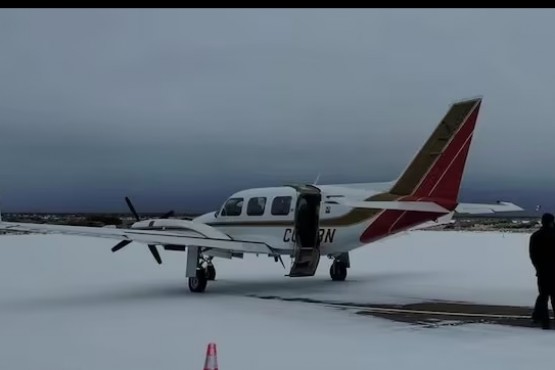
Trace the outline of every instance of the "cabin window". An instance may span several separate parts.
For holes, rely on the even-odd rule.
[[[288,215],[290,210],[291,205],[292,197],[288,196],[277,196],[279,197],[275,197],[272,203],[271,214],[274,215]]]
[[[225,204],[222,210],[221,215],[224,216],[237,216],[241,214],[243,203],[243,198],[230,198]]]
[[[247,205],[247,215],[254,216],[259,215],[263,215],[264,213],[266,202],[266,197],[256,197],[250,199]]]

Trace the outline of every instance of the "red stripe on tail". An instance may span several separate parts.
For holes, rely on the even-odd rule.
[[[479,99],[430,168],[425,172],[420,181],[410,195],[403,196],[398,200],[420,200],[433,201],[450,210],[454,210],[457,206],[458,196],[467,158],[481,103]],[[409,229],[425,222],[434,220],[440,215],[436,213],[409,211],[386,210],[379,213],[360,237],[361,243],[368,243],[392,234]]]
[[[436,162],[422,180],[417,188],[412,195],[416,197],[428,197],[441,198],[452,201],[457,200],[468,153],[472,137],[476,124],[480,106],[480,101],[467,118],[459,130],[454,136],[444,151],[438,158]]]

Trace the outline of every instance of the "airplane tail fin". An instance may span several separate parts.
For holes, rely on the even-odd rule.
[[[458,199],[463,173],[482,101],[482,98],[474,98],[453,104],[426,142],[400,177],[395,181],[388,192],[375,195],[363,201],[339,200],[345,204],[357,208],[367,208],[368,212],[363,214],[372,220],[360,237],[361,243],[368,243],[384,236],[419,227],[427,227],[433,222],[448,222],[454,213],[491,213],[523,210],[519,206],[506,202],[495,204],[459,204]]]
[[[418,199],[425,198],[441,199],[450,202],[457,202],[464,169],[482,101],[480,97],[454,103],[450,108],[426,142],[388,192],[398,196],[407,196]]]

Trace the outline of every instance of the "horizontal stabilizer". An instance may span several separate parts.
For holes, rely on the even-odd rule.
[[[358,201],[346,199],[340,199],[325,202],[329,204],[337,204],[355,208],[379,209],[384,210],[392,210],[409,211],[426,212],[448,214],[450,211],[434,202],[420,201]]]
[[[514,212],[523,211],[524,209],[518,206],[513,203],[507,202],[498,202],[494,204],[467,203],[460,203],[455,210],[456,213],[475,214],[482,214],[502,212]]]

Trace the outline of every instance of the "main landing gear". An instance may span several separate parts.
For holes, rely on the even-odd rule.
[[[350,262],[348,253],[345,253],[335,257],[329,271],[331,279],[334,281],[344,281],[347,276],[347,270],[350,266]]]
[[[347,273],[347,268],[345,264],[346,263],[334,261],[330,267],[329,274],[330,272],[330,276],[333,281],[343,281],[346,279]]]
[[[216,270],[212,262],[212,257],[199,256],[198,252],[191,248],[188,252],[187,268],[188,286],[190,291],[194,293],[201,293],[205,291],[208,281],[215,280],[216,274]],[[336,256],[329,256],[334,260],[329,269],[330,276],[333,281],[344,281],[347,276],[347,269],[350,268],[350,262],[348,253],[344,253]]]
[[[207,278],[210,282],[211,281],[215,280],[216,274],[216,270],[212,262],[213,257],[211,256],[201,256],[201,266],[202,266],[204,261],[205,265],[204,263],[204,268],[206,271]]]
[[[188,278],[188,283],[189,289],[191,292],[198,293],[204,292],[206,288],[208,280],[208,278],[206,270],[202,268],[198,268],[196,272],[196,276]]]
[[[205,291],[208,281],[212,281],[215,280],[216,274],[216,270],[212,262],[212,257],[206,257],[199,254],[197,248],[191,248],[187,258],[187,268],[186,275],[188,278],[188,286],[190,291],[194,293],[201,293]]]
[[[190,277],[188,279],[188,285],[191,292],[197,293],[201,293],[205,291],[208,281],[212,281],[215,280],[216,270],[213,264],[209,264],[205,266],[199,266],[196,271],[196,276]]]

